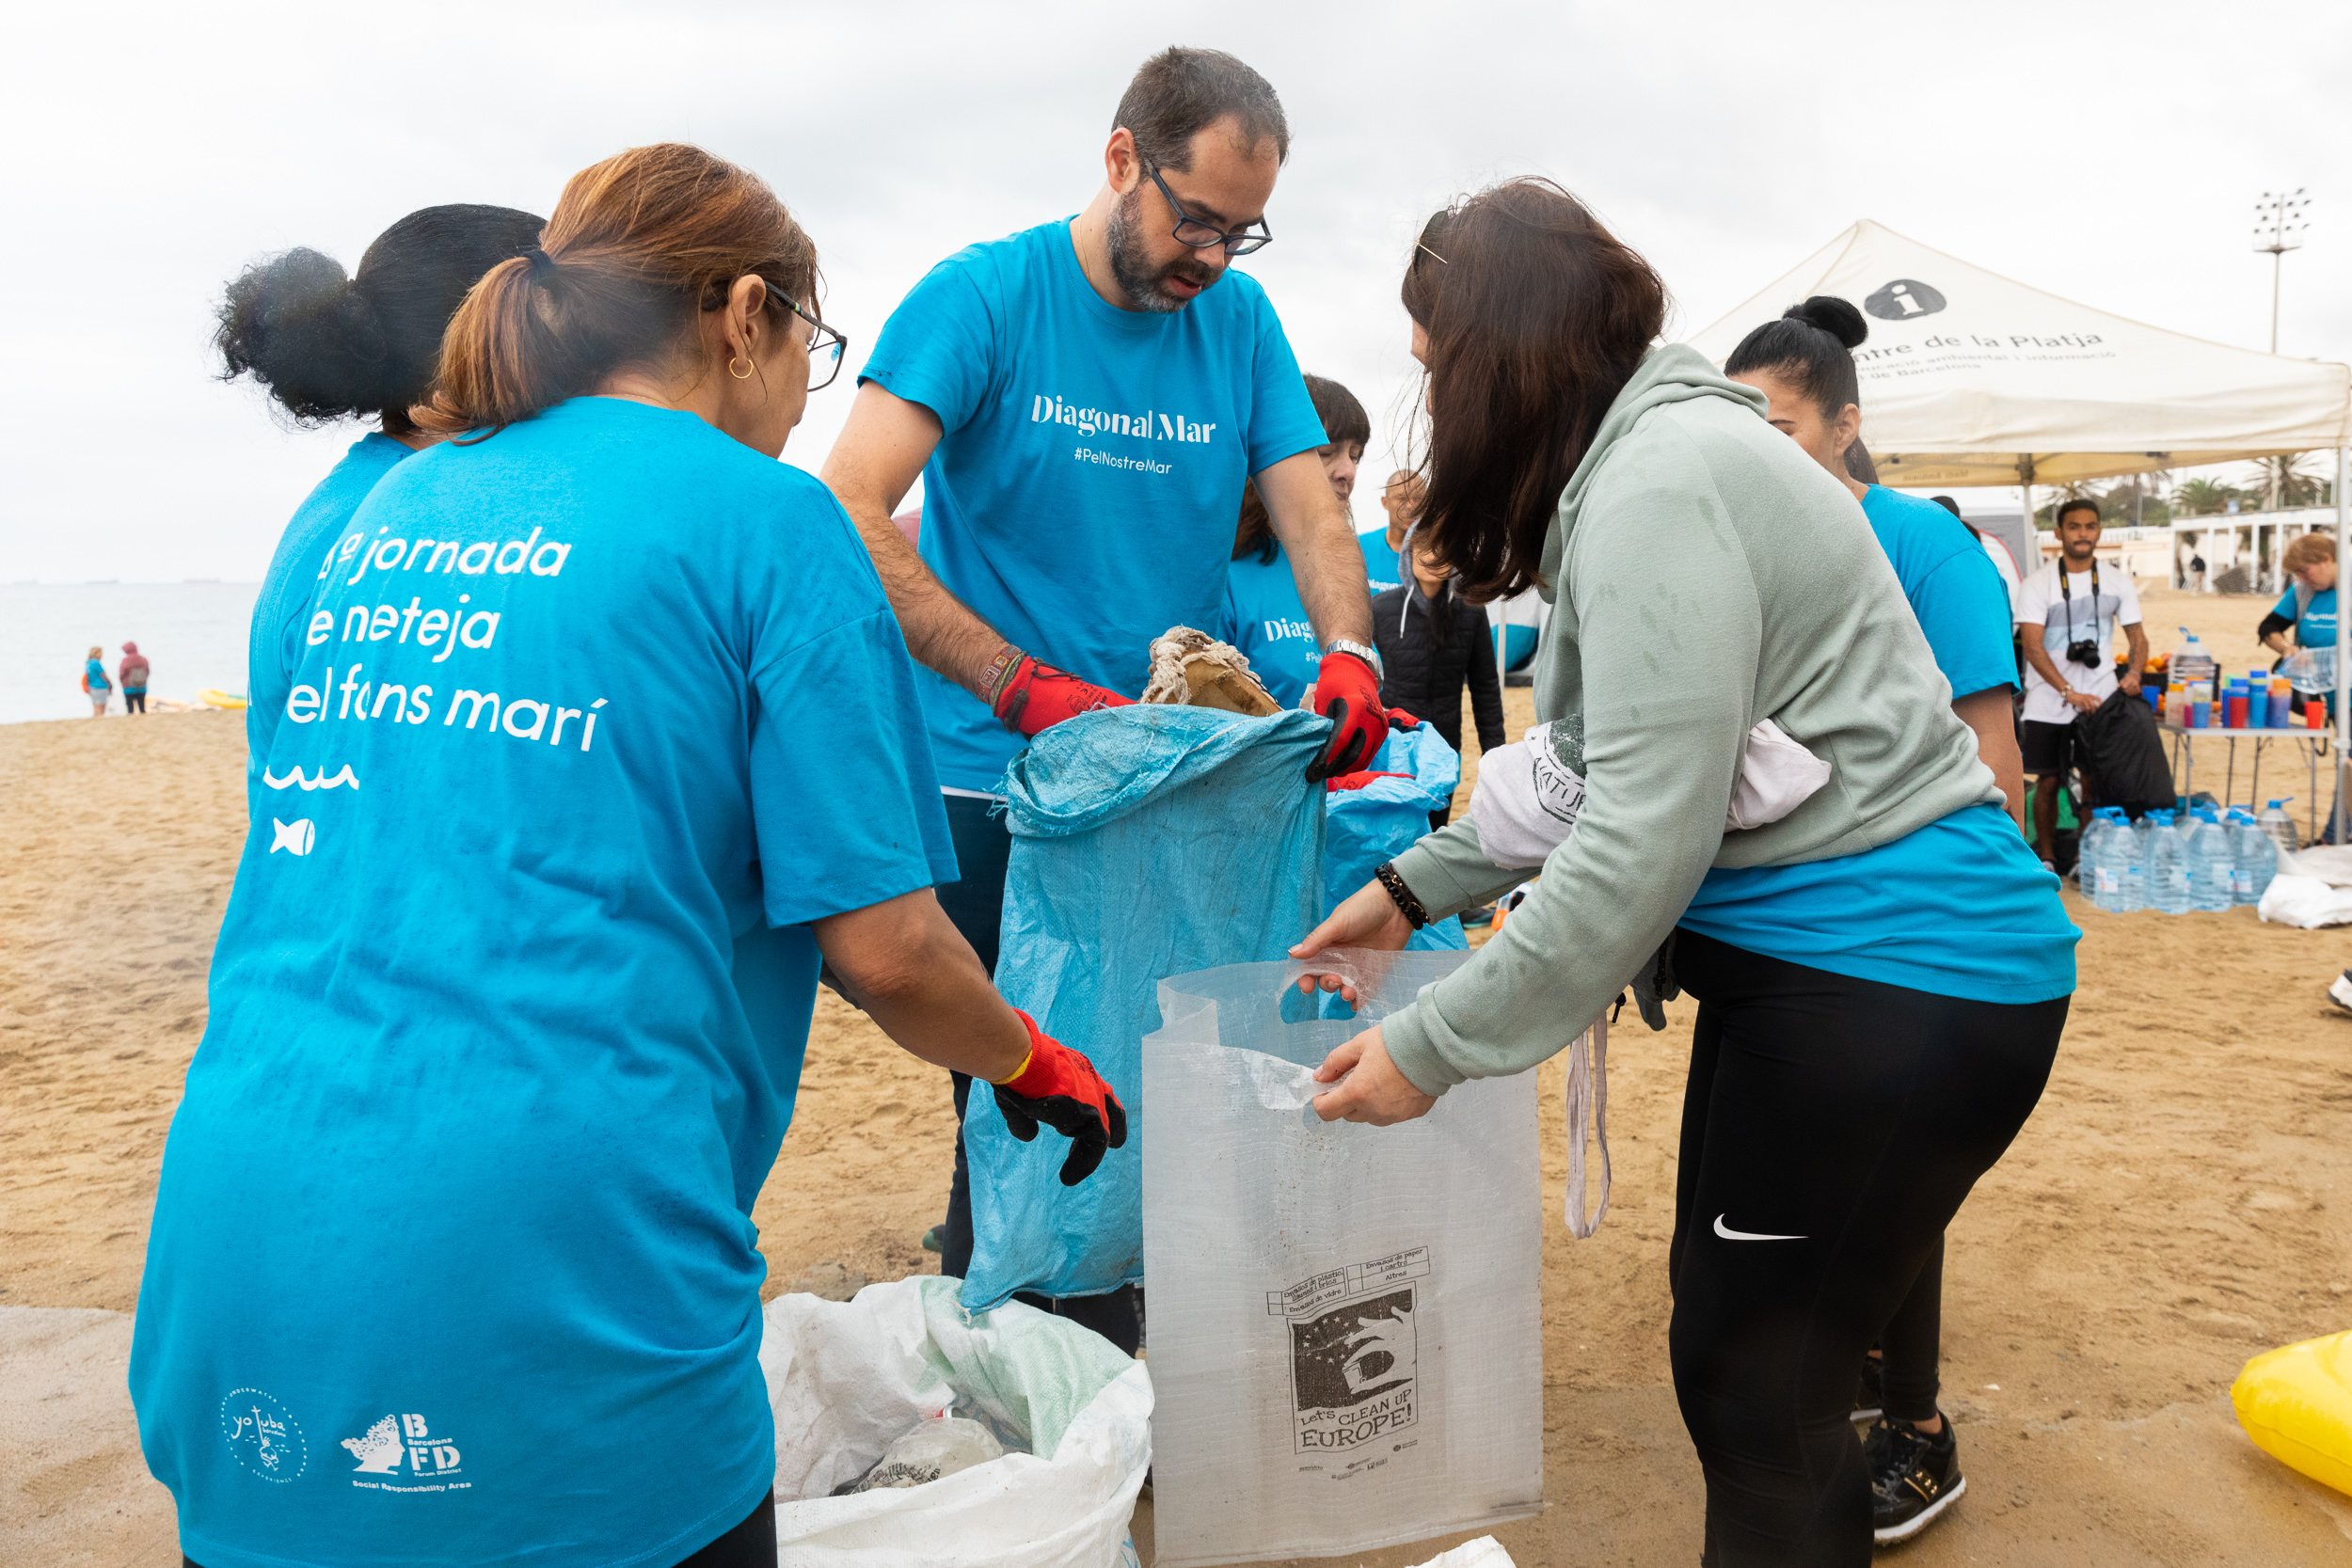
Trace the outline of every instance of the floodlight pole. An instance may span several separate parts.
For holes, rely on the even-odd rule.
[[[2258,221],[2254,231],[2255,252],[2272,254],[2274,261],[2273,313],[2269,353],[2278,353],[2280,289],[2283,253],[2301,246],[2300,235],[2308,225],[2302,215],[2310,204],[2301,186],[2293,191],[2265,192],[2256,208]]]

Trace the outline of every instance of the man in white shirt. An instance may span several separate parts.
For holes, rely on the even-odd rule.
[[[2063,503],[2056,520],[2061,556],[2026,578],[2016,590],[2013,611],[2026,665],[2021,743],[2025,772],[2037,776],[2033,798],[2033,826],[2039,854],[2050,862],[2058,792],[2069,768],[2084,772],[2086,793],[2095,795],[2095,784],[2072,745],[2074,721],[2119,689],[2137,696],[2148,650],[2136,588],[2120,563],[2102,567],[2095,556],[2102,531],[2098,506],[2087,499]],[[2120,624],[2128,637],[2128,664],[2119,683],[2113,662],[2113,628]]]

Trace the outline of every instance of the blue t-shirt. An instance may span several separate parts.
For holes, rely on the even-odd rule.
[[[2275,606],[2271,613],[2295,623],[2296,646],[2306,648],[2322,647],[2332,648],[2336,641],[2336,590],[2332,588],[2312,594],[2307,606],[2297,610],[2298,587],[2291,585]]]
[[[1277,702],[1286,708],[1296,708],[1319,673],[1320,649],[1299,594],[1287,555],[1278,544],[1274,562],[1264,564],[1255,551],[1229,562],[1227,588],[1217,635],[1233,645],[1249,660],[1252,672]]]
[[[1384,526],[1358,535],[1365,562],[1370,592],[1373,595],[1402,586],[1405,579],[1400,552],[1389,546]]]
[[[1990,558],[1966,526],[1934,502],[1872,484],[1862,500],[1865,514],[1897,577],[1955,699],[1997,687],[2014,687],[2017,677],[2010,595]]]
[[[944,584],[1006,638],[1041,660],[1132,697],[1141,694],[1151,641],[1177,624],[1205,630],[1216,624],[1244,480],[1326,439],[1276,313],[1256,280],[1233,269],[1180,311],[1123,311],[1105,303],[1084,277],[1064,219],[965,249],[931,269],[893,312],[861,374],[938,416],[945,434],[925,468],[920,551]],[[943,784],[993,792],[1024,740],[1002,726],[976,696],[925,670],[916,678]]]
[[[807,923],[956,877],[898,626],[849,518],[817,480],[742,447],[690,414],[589,397],[469,445],[437,446],[388,475],[351,519],[364,547],[318,592],[263,775],[271,798],[246,846],[213,960],[210,1020],[167,1144],[129,1377],[149,1466],[175,1492],[183,1550],[210,1568],[470,1562],[659,1565],[677,1561],[746,1516],[773,1481],[772,1427],[758,1361],[762,1262],[750,1215],[788,1120],[819,963]]]
[[[1749,951],[1816,969],[1935,994],[1994,1003],[2031,1003],[2071,994],[2075,986],[2074,945],[2081,934],[2063,911],[2057,877],[2042,866],[2013,821],[1997,804],[1964,808],[1875,850],[1787,866],[1709,870],[1679,925]]]
[[[112,689],[102,658],[91,657],[86,660],[85,674],[89,693],[94,697],[109,694]]]
[[[305,499],[281,535],[256,599],[249,625],[247,670],[247,787],[249,822],[260,818],[265,790],[261,782],[261,763],[269,753],[301,651],[300,621],[315,592],[323,592],[339,548],[357,554],[358,538],[344,532],[345,526],[379,479],[412,453],[411,448],[378,432],[359,438]]]

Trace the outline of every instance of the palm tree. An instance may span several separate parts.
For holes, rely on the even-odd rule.
[[[2173,504],[2185,515],[2193,516],[2224,513],[2230,501],[2243,499],[2245,493],[2237,487],[2211,478],[2200,477],[2184,482],[2174,490]]]
[[[2323,482],[2305,467],[2309,453],[2289,453],[2258,461],[2265,482],[2265,508],[2271,510],[2319,504],[2323,492]]]

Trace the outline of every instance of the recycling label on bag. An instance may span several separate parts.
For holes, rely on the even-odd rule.
[[[1391,1440],[1416,1423],[1420,1400],[1415,1320],[1417,1284],[1430,1274],[1429,1249],[1416,1247],[1311,1277],[1282,1291],[1266,1293],[1267,1312],[1285,1319],[1289,1337],[1294,1448],[1299,1453],[1343,1452],[1384,1442],[1402,1448]]]

